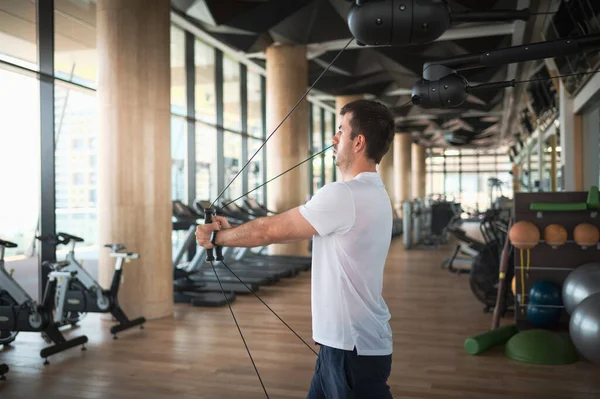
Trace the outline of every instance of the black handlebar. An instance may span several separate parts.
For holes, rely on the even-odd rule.
[[[52,235],[36,236],[35,238],[47,244],[55,246],[60,245],[66,245],[70,243],[70,241],[81,242],[85,241],[81,238],[67,233],[60,232],[56,235]]]
[[[67,242],[65,242],[63,238],[57,235],[45,235],[43,236],[35,236],[37,237],[34,237],[40,241],[53,246],[56,246],[60,244],[67,244]]]
[[[68,241],[72,240],[76,242],[82,242],[84,241],[82,238],[72,235],[66,233],[60,232],[58,235],[64,239]]]
[[[0,238],[0,246],[7,248],[14,248],[18,246],[17,244],[9,241],[1,240]]]

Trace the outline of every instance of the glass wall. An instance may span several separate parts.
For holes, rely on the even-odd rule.
[[[94,92],[57,83],[55,87],[55,156],[56,222],[57,231],[64,232],[81,237],[85,240],[85,245],[96,245],[98,236],[97,223],[98,165],[98,150],[96,97]]]
[[[186,65],[186,40],[190,40],[180,27],[171,26],[171,71],[172,79],[171,100],[173,116],[171,135],[172,156],[173,198],[187,202],[188,163],[195,163],[195,174],[192,178],[195,185],[194,198],[201,200],[214,200],[219,193],[218,186],[226,187],[238,173],[243,165],[262,143],[264,132],[264,122],[263,107],[264,99],[262,75],[254,71],[242,69],[239,62],[197,38],[193,38],[193,66]],[[223,199],[232,199],[242,196],[244,187],[253,188],[263,183],[264,150],[260,151],[247,168],[248,173],[240,174],[223,195]],[[187,77],[194,74],[194,93],[186,93]],[[190,150],[187,145],[191,136],[195,146],[194,159],[187,159]],[[265,202],[263,190],[258,190],[251,194],[260,201]],[[194,114],[187,115],[186,104],[194,103]],[[222,89],[223,103],[217,102],[217,94]],[[217,122],[222,114],[223,126],[218,126]],[[216,65],[222,65],[222,71],[216,71]],[[174,115],[186,116],[189,122]],[[242,90],[242,81],[246,81],[246,89]],[[224,159],[218,159],[218,154],[222,151]],[[217,140],[218,134],[222,134],[222,142]],[[244,144],[244,136],[248,139],[247,148]]]
[[[248,140],[248,150],[247,159],[249,159],[256,153],[256,154],[248,167],[248,189],[249,191],[259,186],[264,183],[265,151],[267,146],[263,146],[258,153],[257,152],[266,138],[264,135],[265,122],[263,118],[262,105],[263,99],[265,95],[262,88],[262,79],[261,75],[251,70],[247,70],[247,128],[249,137]],[[266,205],[266,198],[264,198],[265,188],[260,188],[249,194],[249,198],[254,198],[260,203]]]
[[[527,192],[541,192],[562,191],[564,186],[562,179],[562,173],[561,162],[562,150],[560,146],[560,129],[555,130],[552,126],[542,134],[543,143],[539,143],[537,130],[534,137],[528,139],[526,143],[521,147],[520,145],[511,150],[516,156],[515,163],[518,168],[518,186],[514,191]],[[595,165],[590,165],[584,169],[584,176],[588,173],[592,173],[596,170]],[[584,140],[583,147],[589,149],[592,144]],[[558,127],[558,120],[553,123]]]
[[[248,160],[256,153],[249,166],[248,164],[248,190],[251,191],[264,183],[263,175],[264,161],[264,150],[265,146],[256,154],[262,143],[264,141],[255,139],[249,138],[248,143]],[[264,196],[264,190],[261,188],[253,191],[248,197],[256,199],[259,203],[267,205]]]
[[[195,124],[196,134],[196,139],[195,143],[196,151],[196,176],[195,180],[196,188],[196,199],[201,200],[214,200],[218,194],[217,189],[217,143],[216,128],[199,122]]]
[[[241,105],[241,92],[240,69],[240,64],[231,58],[225,55],[223,59],[223,112],[224,128],[236,131],[242,131]]]
[[[96,95],[94,89],[97,83],[96,6],[96,2],[75,2],[67,0],[54,0],[54,73],[56,77],[78,84],[77,86],[55,81],[54,115],[55,149],[56,230],[82,237],[84,241],[78,254],[80,258],[96,258],[95,250],[98,243],[97,214],[98,182],[98,151]],[[58,247],[62,252],[66,248]]]
[[[483,212],[491,206],[491,202],[501,195],[512,198],[512,176],[510,175],[511,165],[506,149],[477,150],[473,149],[445,149],[439,148],[430,150],[426,159],[426,169],[427,173],[426,186],[427,195],[434,195],[445,194],[449,199],[460,203],[465,211],[471,213]],[[493,181],[498,183],[492,186],[490,185]]]
[[[261,81],[261,75],[253,71],[249,70],[247,72],[247,115],[248,135],[259,138],[263,138],[263,126],[264,126],[261,107],[263,95]]]
[[[187,122],[184,117],[188,115],[187,108],[187,83],[186,70],[185,31],[178,27],[171,25],[170,32],[170,53],[171,87],[170,93],[171,101],[171,154],[172,158],[171,181],[171,199],[187,202],[187,172],[186,168],[187,164],[186,160],[187,156]]]
[[[242,135],[226,131],[224,134],[224,167],[225,171],[224,176],[223,187],[230,186],[223,195],[223,199],[230,200],[236,199],[242,195],[243,179],[242,174],[235,178],[237,174],[243,166],[242,159]]]
[[[337,130],[335,123],[335,113],[330,110],[315,104],[311,104],[309,118],[310,116],[309,148],[310,156],[322,151],[326,148],[332,146],[332,139]],[[309,174],[310,178],[309,183],[310,195],[314,195],[315,192],[324,185],[332,182],[336,180],[337,172],[333,155],[333,147],[321,154],[313,158],[309,166]]]
[[[6,262],[14,261],[34,255],[35,236],[39,218],[40,200],[40,152],[39,135],[40,129],[39,82],[35,74],[26,74],[6,64],[0,64],[0,107],[1,111],[0,126],[0,169],[2,173],[2,187],[12,188],[3,191],[0,197],[0,237],[18,244],[17,248],[5,250]],[[38,70],[37,21],[35,1],[0,1],[0,61],[27,68],[33,71]],[[21,270],[14,270],[17,275]]]
[[[185,50],[185,31],[171,24],[170,35],[170,57],[171,79],[171,112],[183,116],[187,115],[186,71],[185,68],[186,57]]]
[[[5,255],[8,262],[14,257],[32,256],[31,246],[34,244],[40,209],[40,138],[39,93],[39,81],[33,77],[0,69],[0,107],[2,114],[0,121],[0,171],[2,171],[2,187],[6,188],[0,196],[0,238],[19,244],[17,248],[7,249]]]
[[[214,48],[197,39],[195,43],[194,55],[195,63],[195,119],[216,125],[216,99],[215,76],[215,53]]]
[[[311,156],[319,152],[323,149],[321,110],[319,107],[313,105],[310,107],[311,117],[310,146],[311,152]],[[318,189],[322,187],[324,177],[322,174],[323,154],[312,159],[312,169],[311,190],[311,194],[314,194]]]
[[[171,198],[174,200],[179,200],[183,202],[187,201],[186,173],[187,127],[186,129],[187,123],[185,119],[177,116],[171,116],[171,145],[172,167],[171,177],[172,193]]]
[[[243,166],[242,157],[242,110],[241,87],[241,80],[240,76],[241,72],[240,64],[228,56],[223,54],[223,120],[225,131],[223,136],[224,166],[223,187],[229,186],[223,196],[223,200],[232,200],[240,197],[243,193],[243,179],[245,174],[240,174],[236,179],[236,176]]]
[[[40,177],[40,160],[41,156],[40,139],[40,85],[37,72],[39,68],[37,37],[37,10],[35,1],[0,1],[0,72],[0,168],[4,190],[0,190],[0,238],[16,243],[16,248],[6,249],[5,256],[6,266],[13,276],[33,298],[37,299],[38,284],[36,251],[37,245],[36,235],[40,219],[41,196]]]
[[[37,1],[0,1],[0,106],[3,111],[0,121],[0,169],[10,173],[4,173],[5,187],[20,187],[19,195],[5,195],[0,200],[0,236],[19,243],[19,248],[7,251],[7,256],[36,255],[39,248],[34,239],[40,220],[46,220],[40,213],[41,186],[54,183],[56,191],[54,212],[57,230],[81,236],[85,239],[80,258],[97,257],[98,241],[99,140],[96,90],[99,62],[96,35],[96,1],[54,0],[54,10],[38,17]],[[219,51],[173,24],[170,30],[171,127],[171,198],[185,201],[194,197],[201,199],[215,199],[219,186],[226,186],[250,157],[258,150],[266,136],[266,100],[264,72],[259,65],[243,68],[235,57]],[[44,162],[54,162],[55,173],[50,182],[40,180],[42,126],[52,126],[52,119],[41,120],[39,71],[38,64],[54,63],[54,154],[47,152]],[[230,198],[241,196],[246,186],[249,190],[264,184],[265,176],[266,147],[263,147],[248,166],[247,173],[240,175],[225,195]],[[335,130],[333,111],[316,104],[310,133],[312,151],[321,151],[328,144]],[[37,19],[54,18],[54,52],[38,60],[38,33]],[[313,190],[335,180],[335,168],[330,150],[312,163],[315,172]],[[261,203],[266,203],[264,188],[250,194]],[[193,77],[193,90],[187,90],[189,77]],[[216,97],[222,90],[222,103]],[[216,126],[222,115],[223,126]],[[222,65],[222,71],[216,71],[216,65]],[[221,131],[223,141],[216,140]],[[221,152],[224,159],[216,159]]]
[[[325,110],[324,115],[324,119],[323,123],[324,127],[324,144],[325,148],[331,146],[332,142],[332,138],[335,134],[336,130],[334,125],[335,115],[332,113]],[[324,154],[325,176],[325,184],[332,183],[335,179],[336,174],[335,167],[335,161],[333,157],[333,148],[329,148]]]

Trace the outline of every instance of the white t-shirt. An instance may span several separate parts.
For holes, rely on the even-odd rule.
[[[312,262],[312,291],[311,295],[313,334],[313,340],[320,344],[339,349],[352,350],[356,347],[358,355],[388,355],[392,353],[392,332],[389,324],[390,314],[382,295],[384,265],[391,241],[392,221],[392,209],[390,199],[379,175],[374,172],[363,172],[350,181],[330,183],[321,188],[310,201],[300,207],[300,212],[317,231],[318,235],[313,237]]]

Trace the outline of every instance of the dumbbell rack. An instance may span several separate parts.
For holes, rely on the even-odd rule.
[[[578,224],[586,222],[600,228],[600,217],[598,210],[540,211],[530,209],[531,203],[585,203],[588,197],[588,192],[547,192],[543,193],[516,193],[514,203],[514,223],[521,221],[528,221],[536,225],[540,232],[541,241],[534,248],[530,249],[530,258],[529,270],[525,269],[525,299],[521,294],[521,265],[521,260],[520,249],[514,248],[516,291],[515,321],[520,331],[533,328],[540,328],[529,321],[527,317],[528,292],[535,282],[541,280],[551,281],[561,287],[569,273],[576,268],[589,262],[600,262],[600,246],[598,245],[584,249],[573,241],[573,230]],[[560,224],[568,231],[567,241],[564,245],[554,248],[543,240],[543,234],[545,227],[551,224]],[[568,331],[569,316],[563,308],[558,325],[552,329],[560,331]],[[523,257],[526,263],[527,256],[524,250]]]

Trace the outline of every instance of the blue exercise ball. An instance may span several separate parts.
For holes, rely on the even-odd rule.
[[[539,327],[550,327],[556,324],[560,319],[561,312],[561,308],[555,307],[538,305],[529,303],[527,306],[527,316],[530,322],[535,325]]]
[[[577,349],[585,358],[594,363],[600,363],[600,293],[596,293],[588,297],[579,303],[572,313],[569,325],[569,331],[571,339]]]
[[[539,305],[545,305],[562,306],[562,290],[560,286],[552,282],[543,280],[534,283],[529,292],[529,299],[528,303]]]
[[[573,312],[578,304],[588,297],[596,293],[600,293],[600,262],[594,262],[592,263],[584,264],[571,271],[565,280],[562,289],[562,298],[566,311],[570,314]]]

